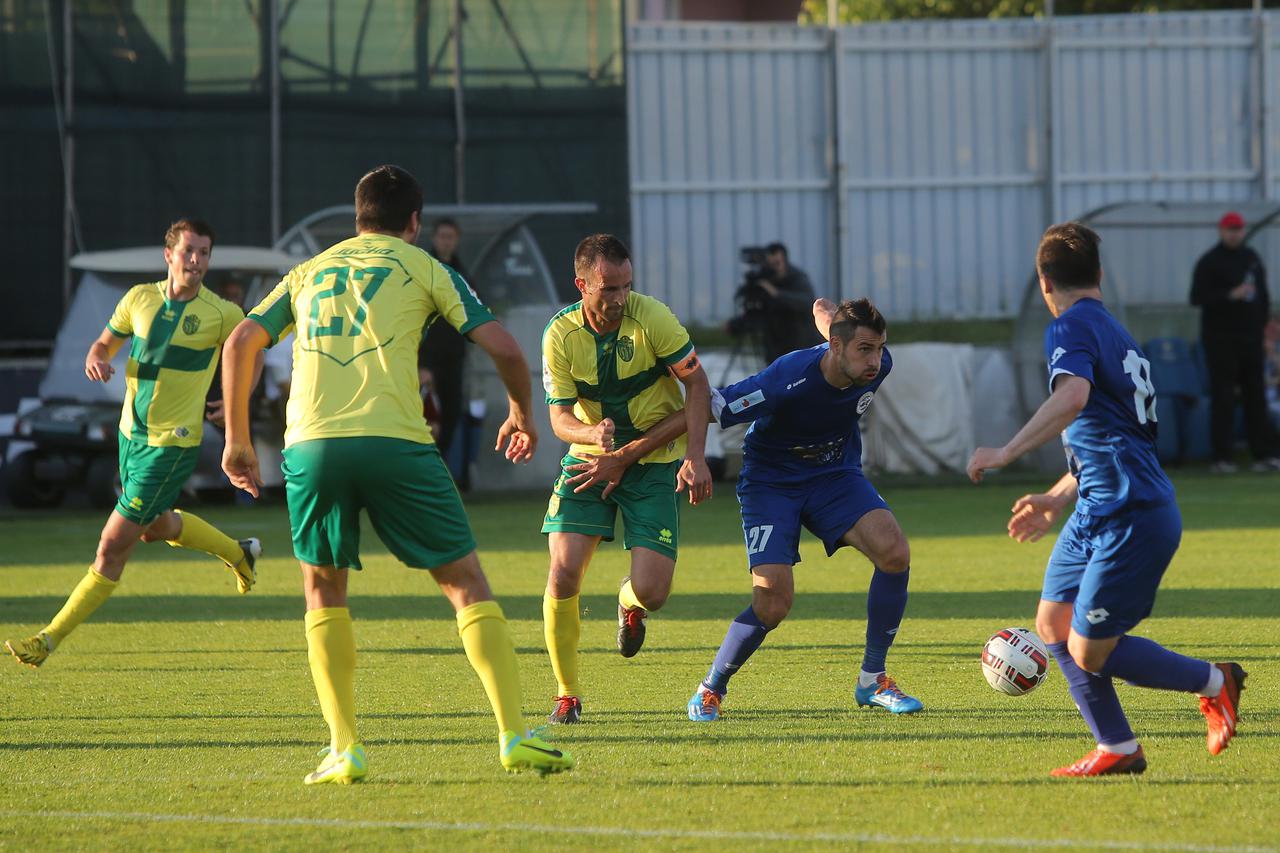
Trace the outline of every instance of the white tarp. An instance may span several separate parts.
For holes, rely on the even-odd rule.
[[[38,389],[42,400],[65,399],[81,402],[113,402],[122,405],[125,394],[124,370],[129,347],[122,347],[112,361],[117,373],[108,383],[91,382],[85,375],[84,366],[89,346],[101,333],[125,290],[109,283],[93,271],[83,273],[69,310],[59,329],[47,371]]]

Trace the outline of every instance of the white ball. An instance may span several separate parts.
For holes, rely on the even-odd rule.
[[[1048,675],[1048,649],[1034,632],[1024,628],[1015,627],[1000,630],[985,643],[981,656],[982,668],[987,681],[996,691],[1013,696],[1021,696],[1033,691]]]

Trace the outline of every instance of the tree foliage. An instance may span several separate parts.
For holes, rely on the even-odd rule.
[[[839,4],[839,20],[843,23],[912,19],[949,19],[1026,17],[1044,14],[1044,0],[836,0]],[[1054,14],[1060,16],[1072,15],[1193,11],[1213,11],[1251,8],[1252,0],[1055,0]],[[805,0],[801,14],[801,21],[813,23],[826,23],[828,0]],[[1265,5],[1275,7],[1275,0],[1266,0]]]

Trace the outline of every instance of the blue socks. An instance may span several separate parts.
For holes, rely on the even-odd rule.
[[[759,620],[752,607],[748,606],[730,625],[708,675],[703,684],[707,689],[720,694],[726,693],[728,681],[759,647],[770,629]]]
[[[1102,668],[1101,674],[1120,678],[1136,686],[1192,693],[1200,692],[1209,681],[1212,665],[1208,662],[1187,657],[1173,652],[1146,638],[1125,635],[1120,640]]]
[[[1073,660],[1067,649],[1067,642],[1047,644],[1067,682],[1070,694],[1099,745],[1118,744],[1135,739],[1118,699],[1112,680],[1109,676],[1095,675],[1082,670]]]
[[[893,643],[904,614],[908,598],[909,567],[905,572],[895,574],[883,571],[876,567],[868,589],[866,643],[861,669],[866,673],[877,673],[885,671],[886,654]]]

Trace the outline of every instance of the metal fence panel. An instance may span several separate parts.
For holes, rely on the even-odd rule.
[[[810,273],[820,291],[831,277],[835,251],[831,222],[831,177],[827,152],[830,136],[828,33],[820,29],[779,26],[719,25],[693,27],[661,25],[632,27],[628,45],[628,66],[631,148],[632,231],[638,289],[664,299],[686,322],[722,320],[733,313],[733,293],[742,276],[738,248],[778,240],[788,244],[792,259]]]
[[[629,88],[633,238],[641,277],[657,276],[649,286],[689,322],[719,322],[731,313],[737,246],[778,238],[791,245],[793,258],[812,273],[819,291],[834,296],[870,295],[892,318],[1004,317],[1017,312],[1038,235],[1047,224],[1123,200],[1240,201],[1280,196],[1280,134],[1273,132],[1280,100],[1280,15],[1227,12],[991,21],[892,22],[827,30],[786,26],[700,25],[635,25],[629,29]],[[1165,269],[1154,246],[1151,276],[1141,284],[1153,299],[1167,296],[1186,271]]]

